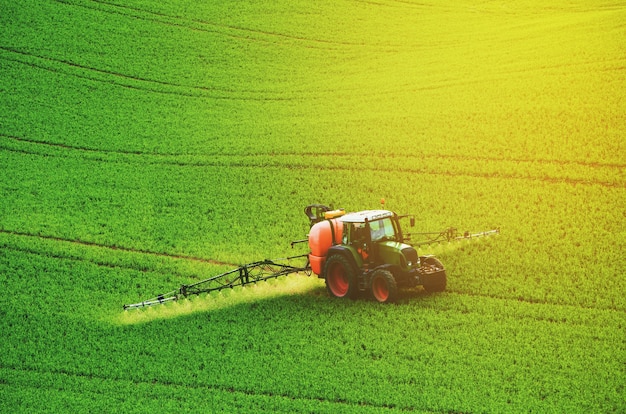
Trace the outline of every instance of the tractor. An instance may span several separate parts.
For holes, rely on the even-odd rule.
[[[389,210],[369,210],[347,213],[343,209],[333,210],[328,206],[316,204],[304,208],[311,224],[308,239],[310,249],[309,260],[312,272],[324,279],[329,295],[339,298],[354,298],[366,293],[380,303],[393,302],[398,298],[398,289],[410,288],[422,285],[427,292],[440,292],[445,290],[447,281],[445,268],[437,258],[431,255],[419,256],[414,246],[406,243],[410,240],[410,235],[403,233],[400,220],[407,217],[412,228],[415,224],[415,217],[407,215],[401,216]]]
[[[368,210],[346,214],[345,210],[332,208],[321,204],[310,204],[304,210],[311,224],[307,239],[290,242],[293,249],[295,244],[308,243],[311,252],[281,259],[267,259],[242,265],[229,271],[189,284],[184,284],[177,289],[137,303],[123,305],[125,310],[162,304],[188,297],[256,283],[296,273],[315,274],[324,280],[331,297],[353,299],[366,292],[377,301],[383,303],[395,302],[399,289],[421,286],[428,292],[440,292],[446,289],[446,272],[440,261],[432,255],[419,256],[415,247],[426,244],[488,236],[499,233],[499,229],[471,234],[467,231],[461,236],[454,227],[441,232],[415,233],[427,239],[406,244],[412,238],[401,230],[400,219],[409,218],[411,227],[415,226],[415,217],[410,215],[400,216],[389,210]],[[292,260],[307,261],[301,264],[291,264]]]

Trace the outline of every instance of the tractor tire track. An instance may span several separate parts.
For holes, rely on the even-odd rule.
[[[561,307],[569,307],[589,311],[600,311],[613,312],[626,315],[626,309],[614,307],[607,307],[585,306],[574,304],[552,302],[545,300],[539,300],[527,298],[493,294],[488,294],[484,293],[450,289],[446,289],[445,293],[468,297],[474,297],[498,300],[524,303],[534,305],[539,305]],[[538,321],[550,321],[548,317],[540,317],[524,316],[524,318],[531,319]]]
[[[431,11],[435,10],[443,12],[455,11],[457,9],[453,6],[447,6],[445,3],[439,4],[434,3],[430,4],[422,2],[403,0],[350,0],[354,3],[371,5],[382,8],[389,8],[409,10]]]
[[[195,31],[199,31],[233,38],[238,40],[257,41],[278,45],[284,44],[291,45],[296,43],[305,48],[328,50],[340,50],[346,47],[360,47],[367,46],[381,48],[398,47],[402,45],[378,45],[356,42],[350,42],[325,39],[317,39],[258,29],[254,29],[232,25],[216,23],[194,18],[186,18],[136,7],[124,5],[102,0],[95,0],[91,2],[102,6],[100,7],[69,0],[53,0],[59,3],[80,7],[107,13],[120,15],[126,17],[148,21]]]
[[[10,370],[23,373],[43,375],[47,374],[63,376],[89,381],[90,380],[132,383],[136,385],[141,385],[153,388],[156,386],[173,387],[201,392],[208,389],[215,391],[252,397],[260,396],[261,397],[279,398],[291,401],[306,401],[332,404],[337,406],[339,412],[343,406],[345,409],[349,407],[353,409],[366,407],[393,410],[393,412],[413,412],[413,409],[407,409],[399,408],[394,405],[378,404],[359,402],[351,402],[343,400],[333,400],[320,397],[312,397],[296,396],[281,392],[267,392],[242,389],[233,386],[212,384],[192,384],[168,380],[162,381],[155,379],[149,381],[111,376],[99,375],[91,373],[77,372],[64,369],[44,369],[33,367],[23,366],[19,366],[8,364],[0,364],[0,370]],[[67,387],[57,386],[47,383],[46,388],[54,390],[67,391]],[[106,395],[107,391],[102,391],[97,387],[89,389],[89,393]],[[437,412],[426,409],[420,408],[420,412]],[[4,384],[11,385],[7,380]]]
[[[595,185],[607,188],[626,188],[626,182],[620,183],[616,182],[591,180],[580,178],[566,178],[531,176],[527,176],[516,174],[440,171],[420,169],[380,167],[363,167],[358,170],[384,174],[393,173],[426,175],[456,178],[460,177],[507,180],[522,180],[554,184],[585,185]],[[307,171],[311,170],[318,171],[334,171],[351,174],[355,169],[348,166],[331,166],[315,164],[311,165],[292,165],[278,162],[268,163],[265,157],[256,162],[240,161],[219,162],[203,161],[186,162],[182,161],[162,160],[142,161],[151,165],[167,165],[189,168],[264,168],[283,169]],[[33,155],[45,157],[56,156],[69,159],[74,157],[66,154],[62,155],[56,154],[43,154],[39,152],[17,149],[7,148],[0,145],[0,149],[27,155]],[[126,164],[133,163],[127,160],[101,158],[95,157],[88,160],[109,163],[122,163]],[[239,156],[233,156],[228,158],[235,159]]]
[[[169,270],[164,270],[156,268],[149,268],[146,266],[137,266],[109,263],[103,261],[81,257],[69,254],[61,254],[38,250],[29,248],[12,246],[8,244],[2,244],[0,241],[0,249],[10,250],[16,252],[24,253],[52,259],[75,261],[75,262],[90,263],[102,268],[129,270],[145,273],[154,273],[166,276],[175,276],[184,279],[190,279],[200,281],[204,279],[196,275],[190,274],[185,274]]]
[[[406,159],[444,159],[456,161],[499,162],[527,163],[549,165],[569,166],[574,165],[589,168],[611,168],[621,170],[626,168],[626,164],[618,163],[607,163],[595,161],[566,160],[556,159],[530,159],[487,156],[475,156],[448,154],[421,154],[417,157],[409,155],[384,155],[391,160]],[[165,153],[154,153],[137,150],[125,150],[103,149],[41,141],[7,134],[0,132],[0,137],[18,142],[53,147],[68,150],[82,151],[94,153],[116,154],[134,156],[174,157],[195,156],[204,156],[209,157],[214,156],[238,158],[242,154],[229,154],[219,153],[211,154]],[[329,152],[281,152],[270,154],[259,154],[255,157],[301,157],[309,159],[329,157],[343,159],[362,156],[358,154],[340,154]]]
[[[0,59],[63,75],[138,91],[194,98],[205,98],[219,100],[252,101],[286,101],[301,100],[303,97],[271,96],[272,92],[260,90],[239,90],[201,86],[190,86],[158,80],[151,79],[83,65],[67,60],[38,55],[10,47],[0,46],[0,51],[7,52],[13,56],[0,55]],[[262,96],[253,96],[257,94]]]
[[[59,149],[91,153],[115,154],[133,156],[150,156],[173,157],[179,156],[184,154],[166,153],[152,153],[137,151],[106,149],[102,149],[58,143],[41,141],[0,133],[0,137],[17,142],[46,146]]]
[[[256,39],[240,35],[229,33],[215,29],[193,26],[175,21],[183,19],[176,17],[132,7],[110,3],[94,1],[94,3],[109,6],[109,9],[86,4],[82,4],[67,0],[53,0],[58,3],[69,5],[99,12],[122,16],[127,18],[161,24],[168,26],[186,29],[198,32],[202,32],[219,35],[232,38],[237,40],[256,41],[274,44],[274,42],[261,39]],[[142,13],[145,15],[140,15],[136,13]]]
[[[582,74],[587,73],[589,68],[599,64],[606,65],[597,71],[620,71],[624,69],[624,58],[617,58],[613,59],[603,59],[582,61],[573,63],[553,65],[545,65],[516,70],[503,68],[495,70],[487,75],[463,78],[443,78],[425,86],[412,83],[404,83],[389,87],[388,89],[361,93],[361,97],[393,96],[411,93],[417,93],[425,91],[433,91],[443,89],[449,89],[468,86],[476,86],[484,84],[490,84],[496,81],[509,79],[513,77],[521,79],[536,77],[538,73],[548,76],[562,76],[559,72],[565,69],[577,69],[577,71],[571,71],[571,73],[578,73]],[[345,92],[352,92],[348,89],[344,89]]]
[[[197,94],[168,91],[160,89],[139,86],[121,83],[111,79],[102,79],[75,72],[74,73],[57,68],[45,65],[41,63],[32,62],[20,59],[14,57],[0,56],[0,59],[25,65],[37,69],[42,69],[53,73],[111,85],[144,92],[151,92],[163,94],[170,94],[189,97],[201,97]],[[2,50],[50,62],[61,63],[71,68],[76,68],[85,69],[93,72],[112,75],[124,79],[136,81],[144,81],[142,79],[117,73],[104,71],[94,68],[83,66],[66,61],[58,60],[52,58],[35,55],[14,49],[0,46],[0,50]]]
[[[13,142],[24,143],[38,147],[60,149],[60,154],[32,149],[18,148],[0,143],[0,149],[17,153],[47,157],[76,158],[71,152],[76,152],[82,159],[108,163],[116,163],[135,164],[139,162],[151,165],[168,165],[189,168],[200,168],[204,167],[215,168],[223,167],[236,168],[287,168],[291,170],[314,170],[352,172],[350,159],[356,157],[363,158],[357,154],[337,156],[336,154],[327,154],[326,157],[333,159],[344,159],[346,165],[328,165],[324,163],[324,156],[318,154],[266,155],[245,156],[234,154],[226,155],[220,154],[196,156],[184,154],[156,154],[137,151],[103,150],[25,139],[0,133],[0,137]],[[390,166],[380,167],[364,167],[360,170],[378,173],[388,173],[393,172],[409,174],[423,174],[435,176],[480,178],[491,179],[525,180],[557,184],[562,183],[573,185],[596,185],[608,188],[626,188],[626,182],[617,178],[612,181],[575,177],[542,175],[540,171],[535,175],[497,171],[488,172],[472,171],[447,171],[414,163],[415,167]],[[432,160],[443,159],[484,163],[538,163],[542,165],[576,165],[591,169],[604,168],[615,170],[614,174],[620,174],[624,169],[623,164],[601,164],[596,162],[535,160],[507,159],[502,157],[492,157],[444,155],[440,156],[434,154],[416,158],[406,156],[401,158],[409,161],[414,159],[418,161],[423,159]],[[295,163],[289,158],[298,157],[301,161]],[[391,160],[399,157],[390,157]],[[281,156],[286,158],[281,160]]]
[[[35,234],[5,229],[0,229],[0,233],[15,236],[34,238],[78,245],[82,246],[95,247],[112,251],[118,251],[163,258],[184,260],[204,263],[212,265],[239,267],[239,265],[195,256],[152,251],[144,249],[132,248],[114,245],[107,245],[94,242],[77,239],[69,239],[51,235]]]
[[[422,154],[418,157],[407,155],[389,155],[388,158],[392,160],[399,159],[448,159],[458,161],[498,162],[531,163],[550,165],[563,165],[561,166],[575,165],[592,168],[605,167],[619,169],[626,169],[626,164],[614,163],[607,163],[573,160],[545,159],[529,159],[500,157],[478,156],[474,156],[447,154]],[[342,158],[352,156],[348,154],[340,154],[319,152],[313,153],[297,153],[281,153],[276,155],[292,156],[315,157],[327,157]]]

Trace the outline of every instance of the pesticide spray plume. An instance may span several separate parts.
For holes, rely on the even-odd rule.
[[[138,310],[126,310],[120,313],[116,321],[119,325],[127,325],[147,323],[157,320],[173,319],[199,313],[217,311],[235,306],[248,304],[261,300],[274,299],[286,296],[306,294],[323,286],[323,282],[318,279],[302,273],[298,273],[289,277],[282,277],[270,280],[266,280],[243,286],[200,294],[169,301],[159,306],[148,306]]]

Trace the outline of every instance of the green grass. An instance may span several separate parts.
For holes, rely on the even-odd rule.
[[[581,2],[437,3],[385,1],[205,3],[176,1],[26,1],[2,4],[0,16],[0,166],[0,331],[0,411],[15,412],[364,412],[623,412],[626,376],[625,221],[626,178],[624,56],[626,7],[616,2]],[[417,214],[416,231],[441,230],[449,226],[476,231],[500,227],[501,235],[490,239],[423,247],[421,253],[435,253],[448,268],[448,291],[430,296],[420,289],[404,292],[397,305],[383,306],[367,300],[345,301],[329,299],[322,280],[299,275],[138,311],[122,312],[122,307],[249,262],[301,253],[288,242],[306,237],[308,226],[303,208],[313,202],[354,210],[376,208],[382,196],[392,211]]]

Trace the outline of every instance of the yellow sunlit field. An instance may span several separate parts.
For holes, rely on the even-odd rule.
[[[606,1],[451,1],[253,1],[222,2],[118,0],[27,0],[0,4],[0,332],[0,412],[344,412],[497,413],[510,412],[617,413],[626,411],[626,41],[626,3]],[[378,208],[383,197],[387,209],[417,217],[416,231],[501,229],[499,236],[419,247],[420,254],[435,254],[447,267],[447,291],[427,294],[422,288],[402,291],[397,304],[330,298],[322,279],[298,274],[142,309],[123,310],[123,304],[136,303],[251,262],[308,253],[306,243],[290,247],[290,242],[306,238],[310,225],[303,208],[316,202],[352,211]]]

